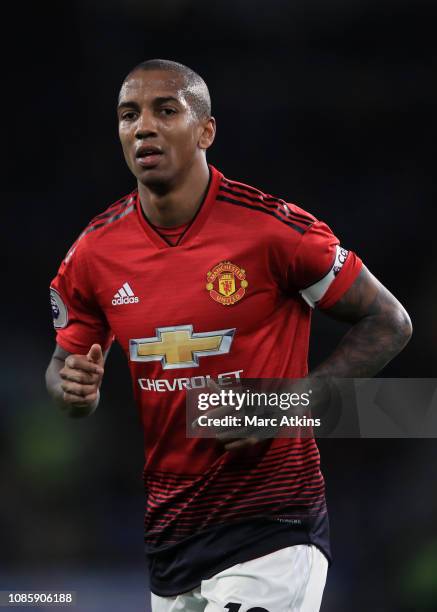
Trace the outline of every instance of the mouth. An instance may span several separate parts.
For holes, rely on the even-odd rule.
[[[156,166],[159,162],[163,154],[162,150],[158,147],[149,145],[145,145],[138,148],[135,154],[136,162],[141,166],[145,168],[150,168]]]

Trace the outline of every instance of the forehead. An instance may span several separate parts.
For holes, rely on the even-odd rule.
[[[152,99],[156,97],[174,97],[183,102],[185,101],[185,86],[184,79],[175,72],[156,70],[151,71],[137,70],[127,77],[121,88],[119,96],[119,103],[124,101],[131,100],[139,101]]]

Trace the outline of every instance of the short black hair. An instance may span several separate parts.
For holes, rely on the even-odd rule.
[[[184,92],[194,112],[199,119],[209,118],[211,115],[211,102],[209,90],[203,78],[192,69],[180,63],[174,61],[161,59],[150,59],[142,62],[134,67],[125,78],[123,83],[128,79],[131,74],[139,70],[149,71],[154,70],[161,70],[170,72],[174,72],[183,78],[184,84]]]

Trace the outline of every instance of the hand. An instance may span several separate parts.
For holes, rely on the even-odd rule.
[[[233,435],[228,433],[217,434],[217,440],[224,445],[225,451],[235,451],[246,448],[251,447],[257,444],[262,440],[252,435],[247,437],[241,438],[237,438]]]
[[[226,451],[236,451],[254,446],[260,442],[259,438],[249,433],[245,427],[238,427],[235,429],[231,427],[226,431],[216,434],[217,441],[223,445]],[[230,409],[229,407],[220,406],[207,412],[208,417],[215,418],[220,418],[228,414],[235,415],[235,411]],[[207,385],[212,392],[219,393],[221,388],[214,380],[210,379]]]
[[[94,410],[97,405],[99,397],[99,388],[101,384],[104,371],[104,358],[101,346],[93,343],[87,355],[69,355],[65,360],[64,366],[59,373],[62,379],[61,387],[63,394],[62,400],[73,407],[90,409],[90,411]]]

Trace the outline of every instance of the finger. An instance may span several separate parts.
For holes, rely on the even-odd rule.
[[[235,407],[231,406],[224,406],[222,405],[208,410],[204,413],[209,417],[214,418],[220,418],[227,415],[233,415],[238,416],[239,414],[240,413],[235,410]]]
[[[99,374],[89,373],[78,370],[74,370],[69,368],[64,368],[60,371],[60,375],[62,379],[83,384],[98,384],[102,378]]]
[[[77,396],[82,398],[92,393],[96,392],[96,388],[95,385],[84,385],[68,381],[64,381],[60,384],[63,391],[72,395]]]
[[[207,381],[206,387],[210,389],[214,392],[219,392],[223,389],[225,389],[226,391],[227,385],[223,386],[219,383],[218,379],[217,381],[211,378],[210,377]],[[239,385],[235,382],[233,382],[230,388],[234,391],[236,392],[238,391],[243,392],[244,388],[241,383]]]
[[[215,380],[211,378],[209,378],[207,382],[207,387],[214,391],[214,392],[222,390],[221,389],[221,388]]]
[[[90,349],[87,356],[88,361],[92,362],[96,364],[102,365],[103,363],[104,358],[103,357],[103,353],[101,345],[97,344],[93,344]]]
[[[93,391],[95,392],[91,393],[84,398],[87,404],[88,404],[92,403],[96,401],[98,396],[98,392],[97,391]]]
[[[97,400],[97,393],[92,393],[84,397],[80,397],[76,395],[71,394],[67,392],[64,392],[63,397],[64,402],[78,407],[83,406],[88,406]]]
[[[65,365],[70,368],[80,370],[91,373],[103,374],[103,368],[99,365],[93,363],[87,360],[86,356],[78,355],[69,355],[65,360]]]
[[[238,439],[246,439],[250,437],[248,433],[247,429],[243,428],[234,429],[230,428],[217,434],[216,435],[216,439],[220,442],[225,444],[230,441],[234,441]]]
[[[225,450],[227,451],[231,451],[236,450],[247,447],[251,447],[260,442],[259,441],[258,439],[253,437],[249,437],[251,438],[246,438],[238,440],[235,440],[229,443],[225,444]]]
[[[208,378],[206,385],[208,389],[210,389],[212,393],[216,393],[221,391],[223,387],[222,387],[218,384],[218,380],[217,382],[212,378]]]

